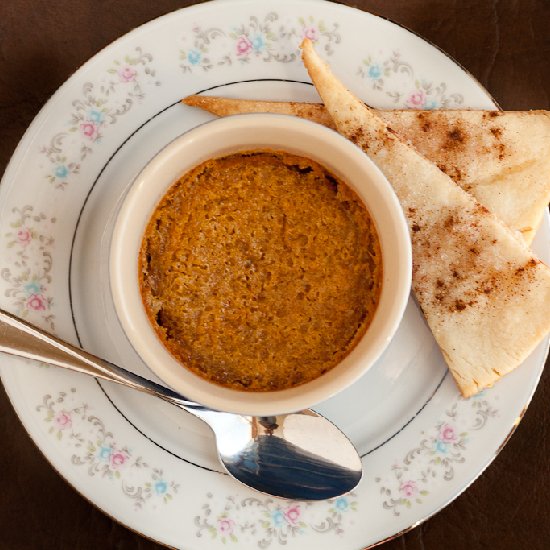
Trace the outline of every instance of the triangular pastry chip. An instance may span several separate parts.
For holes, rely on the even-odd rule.
[[[490,385],[519,365],[550,329],[550,269],[533,255],[523,242],[494,215],[409,144],[401,140],[373,110],[367,107],[341,84],[315,52],[310,40],[304,40],[302,47],[304,63],[339,132],[361,147],[384,173],[392,185],[407,216],[413,247],[413,288],[418,302],[463,395],[469,396]]]

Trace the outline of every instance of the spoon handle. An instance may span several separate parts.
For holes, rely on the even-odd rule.
[[[79,348],[69,344],[0,309],[0,352],[22,357],[75,371],[123,385],[158,397],[181,408],[189,409],[193,412],[203,410],[202,406],[189,400],[177,393],[163,386],[124,369],[97,357]]]

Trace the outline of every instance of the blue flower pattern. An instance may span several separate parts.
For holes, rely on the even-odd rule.
[[[38,294],[41,292],[42,288],[40,284],[36,281],[30,281],[29,283],[25,284],[24,288],[28,295]]]
[[[349,505],[347,498],[343,497],[339,497],[335,502],[335,508],[341,511],[343,511],[347,509]]]
[[[276,527],[281,526],[284,522],[284,515],[282,511],[277,509],[272,512],[271,518],[273,523]]]
[[[66,178],[69,173],[69,169],[64,165],[61,165],[57,166],[54,172],[54,174],[56,177],[61,179]]]
[[[200,52],[196,50],[192,50],[188,53],[187,57],[188,61],[193,65],[198,65],[200,62],[202,57]]]
[[[112,451],[111,447],[102,446],[99,450],[98,455],[100,459],[104,460],[108,460],[110,456]]]
[[[251,43],[253,47],[253,48],[256,52],[260,52],[263,48],[265,44],[264,38],[262,35],[258,35],[253,38],[252,37]]]
[[[88,114],[88,119],[93,122],[97,124],[101,124],[104,120],[104,116],[102,112],[94,109],[92,109]]]
[[[375,64],[370,66],[368,72],[368,76],[374,80],[376,80],[380,78],[382,74],[381,67],[377,64]]]
[[[155,492],[159,495],[165,494],[168,488],[168,487],[167,483],[163,480],[158,480],[154,485]]]
[[[424,102],[423,108],[426,110],[432,110],[437,108],[438,106],[437,102],[434,100],[433,99],[431,100],[426,99],[425,104]]]

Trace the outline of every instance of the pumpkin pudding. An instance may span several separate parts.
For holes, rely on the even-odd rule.
[[[139,259],[140,290],[148,317],[161,342],[184,366],[207,380],[229,388],[250,391],[270,391],[286,389],[311,381],[336,366],[356,345],[370,324],[379,301],[382,271],[380,246],[374,224],[361,200],[350,188],[318,163],[306,158],[275,151],[249,151],[206,161],[183,176],[169,189],[152,214],[143,238]]]

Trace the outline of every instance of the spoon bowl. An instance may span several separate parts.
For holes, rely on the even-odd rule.
[[[275,496],[299,500],[322,500],[349,492],[358,484],[362,476],[361,461],[355,449],[344,434],[334,425],[321,415],[311,410],[306,410],[291,414],[267,417],[253,417],[203,410],[194,413],[211,427],[215,435],[219,457],[226,470],[237,480],[262,492]]]

